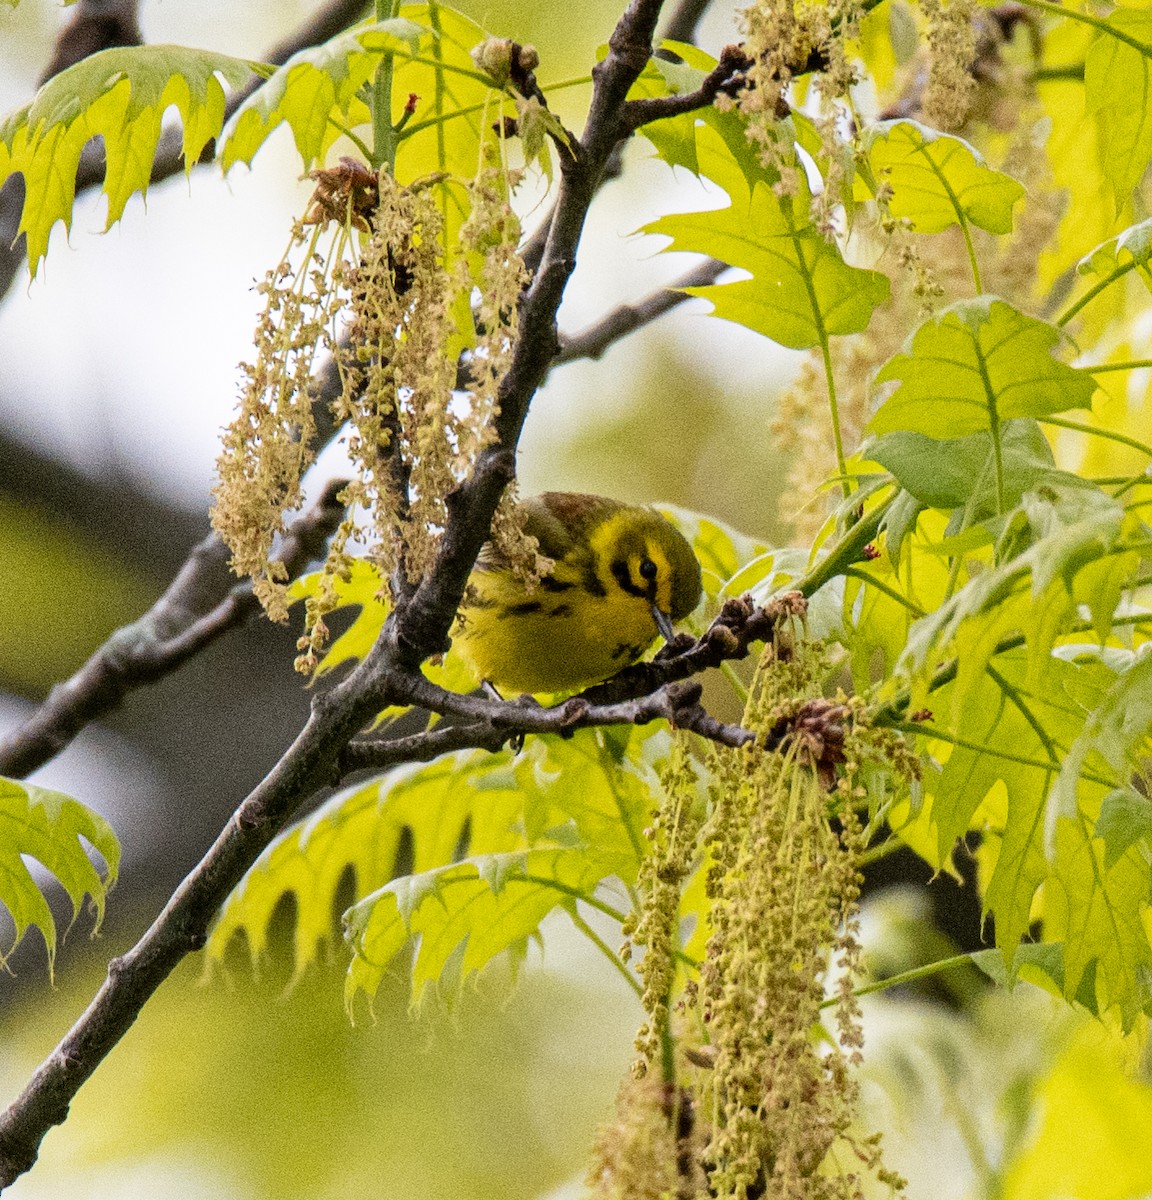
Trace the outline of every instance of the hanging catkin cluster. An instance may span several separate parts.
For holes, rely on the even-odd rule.
[[[315,358],[326,342],[328,325],[341,308],[341,298],[331,287],[326,258],[317,249],[319,229],[314,229],[300,264],[293,266],[292,256],[307,241],[303,224],[297,221],[283,259],[257,287],[266,303],[255,332],[255,362],[240,364],[245,380],[237,416],[225,432],[218,462],[218,482],[214,490],[213,527],[232,552],[234,571],[252,577],[255,594],[273,620],[286,620],[284,565],[270,558],[274,537],[283,530],[285,513],[298,507],[302,500],[301,480],[314,458],[312,444],[315,431],[311,378]]]
[[[915,763],[897,736],[870,728],[862,699],[820,699],[825,657],[784,630],[760,663],[743,721],[758,737],[742,749],[713,749],[704,803],[703,765],[692,757],[689,739],[679,737],[662,776],[662,800],[646,833],[649,846],[636,883],[642,904],[626,928],[625,959],[638,947],[647,1019],[637,1035],[638,1060],[617,1098],[615,1119],[599,1134],[590,1181],[598,1200],[859,1200],[874,1182],[893,1192],[904,1184],[882,1165],[878,1137],[862,1137],[855,1129],[859,1096],[854,1074],[862,1044],[860,1014],[853,990],[859,971],[859,861],[868,836],[859,816],[868,803],[858,779],[865,761],[904,779],[916,773]],[[678,961],[685,890],[702,869],[707,901],[698,916],[710,933],[698,979],[685,979]],[[832,1011],[825,1020],[826,986],[835,974]]]
[[[970,110],[976,85],[971,69],[975,58],[977,5],[974,0],[918,0],[927,21],[927,39],[929,54],[929,75],[922,103],[922,119],[932,127],[947,132],[958,130],[964,125]]]
[[[799,169],[791,149],[791,140],[777,137],[776,122],[789,111],[785,98],[793,77],[819,66],[818,86],[827,114],[832,103],[848,96],[857,74],[845,44],[857,35],[862,8],[858,0],[758,0],[740,12],[744,51],[751,63],[746,72],[747,86],[739,95],[739,107],[748,120],[748,137],[760,147],[762,161],[781,172],[780,191],[793,192]],[[822,137],[838,146],[842,140],[832,127],[821,130]],[[837,163],[840,157],[833,153],[828,161]],[[839,186],[829,190],[838,197]]]
[[[639,1078],[631,1074],[622,1084],[616,1098],[616,1119],[601,1130],[595,1145],[587,1181],[596,1200],[702,1200],[709,1195],[700,1159],[702,1147],[694,1101],[689,1090],[669,1085],[655,1072]]]
[[[489,162],[471,185],[451,184],[452,202],[469,215],[448,233],[439,203],[449,188],[401,186],[387,170],[377,175],[347,159],[341,166],[314,173],[318,186],[305,221],[314,227],[309,238],[299,222],[284,260],[261,286],[267,305],[256,334],[257,364],[244,367],[247,379],[238,416],[226,433],[219,464],[213,525],[233,551],[233,568],[254,578],[257,594],[274,620],[286,617],[284,568],[271,556],[286,513],[301,504],[301,477],[312,461],[315,428],[312,370],[319,350],[329,349],[341,374],[341,393],[332,408],[356,470],[343,495],[352,510],[336,536],[308,610],[298,667],[311,671],[326,640],[325,616],[337,603],[337,584],[350,570],[349,540],[361,536],[384,581],[415,582],[430,568],[447,518],[446,498],[496,436],[497,396],[515,342],[518,302],[528,276],[517,251],[521,228],[507,197],[515,181],[497,161]],[[529,578],[539,573],[535,542],[522,536],[509,495],[495,518],[492,540],[507,560]],[[336,229],[325,254],[316,247],[323,229]],[[292,256],[308,241],[303,264],[293,268]],[[459,378],[460,356],[467,351],[468,378]]]
[[[704,813],[694,765],[682,735],[673,742],[673,752],[662,775],[661,802],[646,833],[650,845],[640,868],[637,885],[644,902],[636,920],[625,923],[624,932],[632,946],[644,947],[645,954],[637,969],[645,986],[642,1001],[648,1018],[637,1034],[636,1046],[639,1056],[633,1071],[640,1078],[662,1062],[666,1076],[675,1069],[670,1060],[672,1035],[670,1007],[676,974],[675,952],[678,947],[681,891],[697,864],[699,834]]]
[[[715,807],[708,835],[713,861],[708,882],[713,930],[701,976],[699,1006],[715,1057],[703,1107],[712,1120],[712,1139],[705,1153],[712,1194],[720,1198],[760,1195],[778,1200],[843,1200],[862,1196],[861,1168],[870,1169],[891,1185],[899,1181],[882,1171],[876,1139],[860,1140],[851,1134],[859,1095],[850,1067],[858,1060],[861,1040],[851,981],[858,956],[859,856],[865,844],[849,781],[830,794],[818,766],[826,757],[826,739],[817,726],[797,733],[780,752],[765,749],[760,739],[741,749],[715,754]],[[814,694],[819,662],[803,652],[788,662],[767,651],[745,713],[746,727],[767,732],[798,711],[799,697]],[[838,956],[844,979],[837,1005],[838,1038],[827,1046],[816,1039],[830,961]],[[844,1148],[834,1170],[826,1170],[829,1153],[837,1143]],[[837,742],[845,730],[833,721],[826,734]]]
[[[433,526],[444,522],[443,498],[455,484],[453,437],[458,420],[450,408],[456,366],[449,356],[450,342],[458,340],[453,306],[456,292],[445,263],[440,215],[430,190],[403,188],[387,172],[381,175],[380,201],[371,234],[363,243],[358,264],[348,267],[341,278],[350,295],[346,345],[339,354],[343,388],[336,405],[336,418],[348,426],[347,448],[359,472],[356,500],[371,514],[373,536],[370,550],[385,580],[399,567],[409,580],[419,578],[434,553]]]

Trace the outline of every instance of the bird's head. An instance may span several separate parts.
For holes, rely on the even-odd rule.
[[[689,543],[674,525],[654,510],[628,506],[609,517],[590,537],[603,587],[617,589],[649,605],[658,629],[666,641],[673,637],[672,623],[683,619],[696,607],[701,595],[702,579],[700,565]]]

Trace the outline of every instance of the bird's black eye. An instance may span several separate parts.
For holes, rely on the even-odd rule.
[[[639,567],[639,571],[642,577],[649,581],[655,580],[658,574],[658,568],[656,562],[646,558],[641,561]]]

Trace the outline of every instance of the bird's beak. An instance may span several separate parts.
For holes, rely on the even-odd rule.
[[[661,610],[657,605],[653,604],[652,611],[658,630],[662,638],[667,642],[673,641],[675,634],[672,623],[668,614]]]

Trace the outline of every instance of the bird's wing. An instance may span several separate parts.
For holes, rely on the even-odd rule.
[[[545,493],[519,501],[517,507],[523,522],[524,532],[538,540],[540,554],[556,561],[566,558],[572,550],[575,541],[587,525],[590,508],[599,505],[601,497],[561,493]],[[492,571],[508,569],[508,562],[490,543],[485,543],[477,562],[477,569]]]

